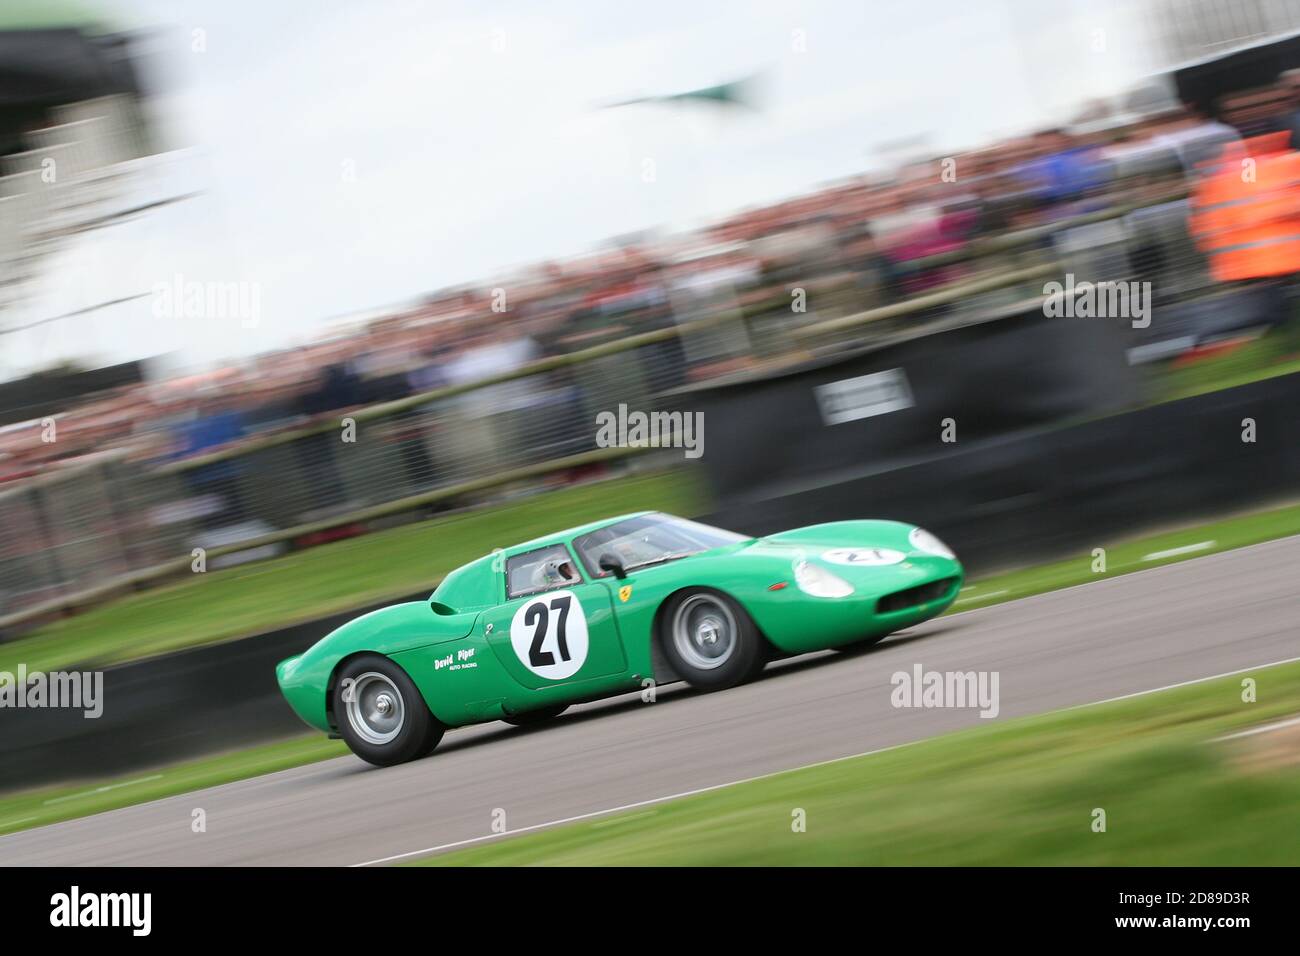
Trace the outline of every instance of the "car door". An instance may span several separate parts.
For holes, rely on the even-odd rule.
[[[523,686],[534,689],[585,682],[624,673],[627,663],[614,616],[611,591],[605,584],[584,579],[566,545],[559,543],[516,555],[505,560],[505,601],[482,616],[487,641],[505,670]]]

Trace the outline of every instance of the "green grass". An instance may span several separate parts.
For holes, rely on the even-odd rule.
[[[345,743],[313,734],[234,752],[207,757],[162,768],[147,770],[112,779],[46,788],[0,797],[0,835],[119,808],[273,772],[343,755],[348,752]]]
[[[1300,371],[1300,321],[1293,319],[1290,323],[1272,330],[1260,337],[1228,352],[1179,366],[1167,365],[1158,370],[1154,399],[1159,402],[1170,401],[1243,385],[1279,375]]]
[[[1105,549],[1105,572],[1094,572],[1092,551],[1047,564],[976,577],[970,580],[949,613],[955,613],[1072,586],[1285,537],[1300,534],[1300,503],[1238,515],[1205,524],[1195,525],[1164,532],[1115,541],[1099,540],[1096,546]],[[1209,547],[1157,560],[1143,560],[1147,555],[1209,542]]]
[[[341,611],[432,589],[445,573],[492,550],[605,515],[645,509],[695,515],[704,509],[695,485],[680,471],[622,478],[563,489],[312,548],[271,560],[195,575],[179,583],[140,592],[74,616],[58,620],[0,648],[0,670],[15,671],[20,662],[32,671],[114,663],[253,634]]]
[[[1244,768],[1234,761],[1245,741],[1213,742],[1218,734],[1300,712],[1300,663],[1256,671],[1259,704],[1242,703],[1240,677],[1226,678],[1104,705],[1067,710],[977,728],[878,753],[796,770],[698,795],[490,843],[418,861],[425,865],[1249,865],[1300,864],[1300,765]],[[1106,813],[1106,833],[1092,832],[1094,808]],[[794,810],[804,810],[807,831],[793,832]]]

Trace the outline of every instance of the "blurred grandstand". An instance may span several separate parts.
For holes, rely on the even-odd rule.
[[[1215,342],[1280,323],[1291,315],[1289,274],[1227,284],[1213,279],[1203,240],[1189,226],[1198,189],[1220,158],[1262,132],[1286,133],[1291,151],[1300,147],[1300,82],[1290,73],[1260,87],[1224,90],[1211,117],[1155,85],[1120,103],[1095,103],[1062,126],[952,156],[921,157],[888,177],[863,175],[778,204],[749,209],[690,234],[637,236],[578,260],[548,262],[474,285],[436,291],[423,300],[315,342],[186,378],[98,380],[33,410],[27,401],[7,401],[0,439],[0,627],[11,631],[117,590],[190,569],[193,548],[204,547],[214,566],[360,532],[515,483],[584,477],[638,451],[595,447],[594,415],[619,403],[648,409],[684,385],[748,373],[897,336],[998,320],[1041,302],[1046,284],[1069,273],[1086,280],[1152,282],[1159,319],[1131,343],[1129,360],[1154,374]],[[34,104],[5,142],[3,202],[29,211],[5,220],[6,290],[18,289],[44,239],[33,232],[86,227],[107,213],[82,210],[70,225],[69,198],[92,196],[39,186],[42,159],[64,149],[80,182],[107,184],[148,149],[136,142],[130,85],[109,84],[123,106],[95,111],[78,91],[75,104]],[[356,421],[357,441],[341,439],[340,420]],[[20,399],[35,395],[36,380],[27,380]],[[53,421],[58,441],[41,440]]]

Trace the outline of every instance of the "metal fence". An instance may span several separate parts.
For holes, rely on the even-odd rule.
[[[625,405],[632,410],[652,410],[657,396],[682,383],[687,365],[683,350],[696,333],[708,335],[707,350],[741,354],[734,320],[714,318],[682,336],[671,329],[553,359],[467,385],[449,387],[331,417],[312,426],[251,438],[234,449],[155,466],[130,461],[122,454],[106,453],[0,491],[0,626],[13,626],[118,589],[192,568],[199,548],[206,569],[282,551],[290,542],[311,543],[336,530],[410,513],[510,483],[623,458],[641,449],[597,445],[596,414]]]

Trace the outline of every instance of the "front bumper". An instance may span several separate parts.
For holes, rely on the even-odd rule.
[[[276,676],[281,692],[292,709],[304,722],[315,729],[327,732],[331,730],[326,709],[324,688],[317,677],[304,672],[303,654],[282,660],[276,667]]]
[[[958,561],[929,555],[911,557],[903,564],[874,573],[860,572],[852,581],[854,594],[841,598],[814,598],[792,586],[757,597],[749,610],[768,640],[784,653],[802,653],[859,641],[908,627],[939,615],[953,603],[964,581],[964,571]]]

